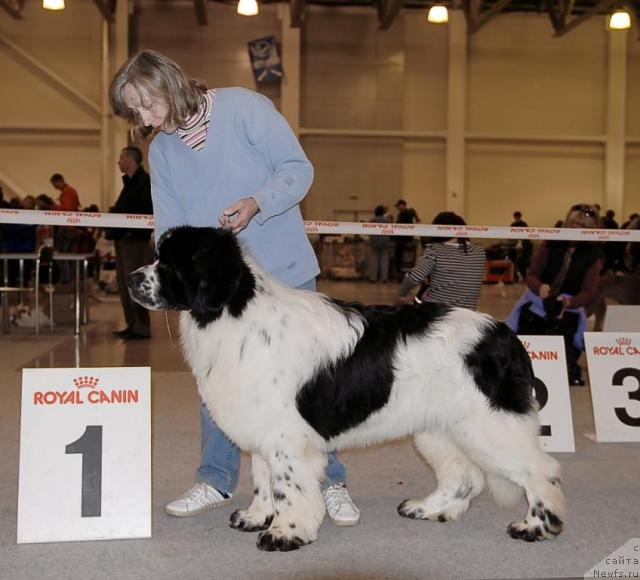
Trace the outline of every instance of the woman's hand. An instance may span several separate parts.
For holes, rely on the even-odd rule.
[[[548,297],[550,293],[550,286],[547,284],[542,284],[539,289],[538,293],[540,298],[544,300],[544,299],[548,298]]]
[[[247,197],[239,200],[239,201],[225,209],[219,219],[220,227],[231,229],[236,235],[245,229],[255,214],[259,212],[259,207],[256,201],[253,197]]]
[[[407,294],[407,295],[399,297],[397,303],[399,305],[412,304],[414,303],[414,299],[412,295],[411,294]]]

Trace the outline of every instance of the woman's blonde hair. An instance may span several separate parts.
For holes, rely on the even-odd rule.
[[[171,59],[154,51],[145,50],[132,57],[121,67],[112,80],[109,89],[110,101],[114,114],[130,121],[136,134],[144,136],[148,135],[153,129],[145,126],[137,112],[129,108],[124,98],[123,92],[125,85],[129,84],[139,93],[142,104],[147,106],[154,102],[161,101],[167,104],[168,112],[164,127],[173,130],[183,125],[188,118],[197,112],[206,88],[200,81],[188,79],[178,65]]]

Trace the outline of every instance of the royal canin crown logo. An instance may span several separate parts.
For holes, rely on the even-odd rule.
[[[87,388],[96,389],[100,381],[98,377],[87,376],[84,376],[73,379],[74,386],[79,389],[83,388]]]
[[[632,339],[628,337],[619,337],[615,339],[616,346],[600,345],[593,347],[593,354],[596,356],[640,356],[640,348],[634,345]]]
[[[531,345],[528,341],[524,340],[526,341],[522,341],[522,343],[526,351],[529,352],[531,349]]]

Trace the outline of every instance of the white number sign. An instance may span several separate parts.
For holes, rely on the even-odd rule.
[[[23,370],[17,541],[23,543],[151,537],[151,483],[150,368],[44,369],[27,369]]]
[[[597,442],[640,442],[640,333],[602,332],[604,333],[585,333],[586,348]]]
[[[539,415],[541,424],[539,441],[543,449],[550,452],[575,452],[575,445],[565,355],[565,348],[563,338],[559,336],[519,336],[531,359],[535,376],[534,387],[535,395],[540,407]]]

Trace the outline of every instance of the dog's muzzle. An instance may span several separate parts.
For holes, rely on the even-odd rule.
[[[127,281],[129,292],[133,300],[142,306],[148,309],[154,310],[163,308],[158,302],[157,279],[154,266],[145,266],[130,273]]]

